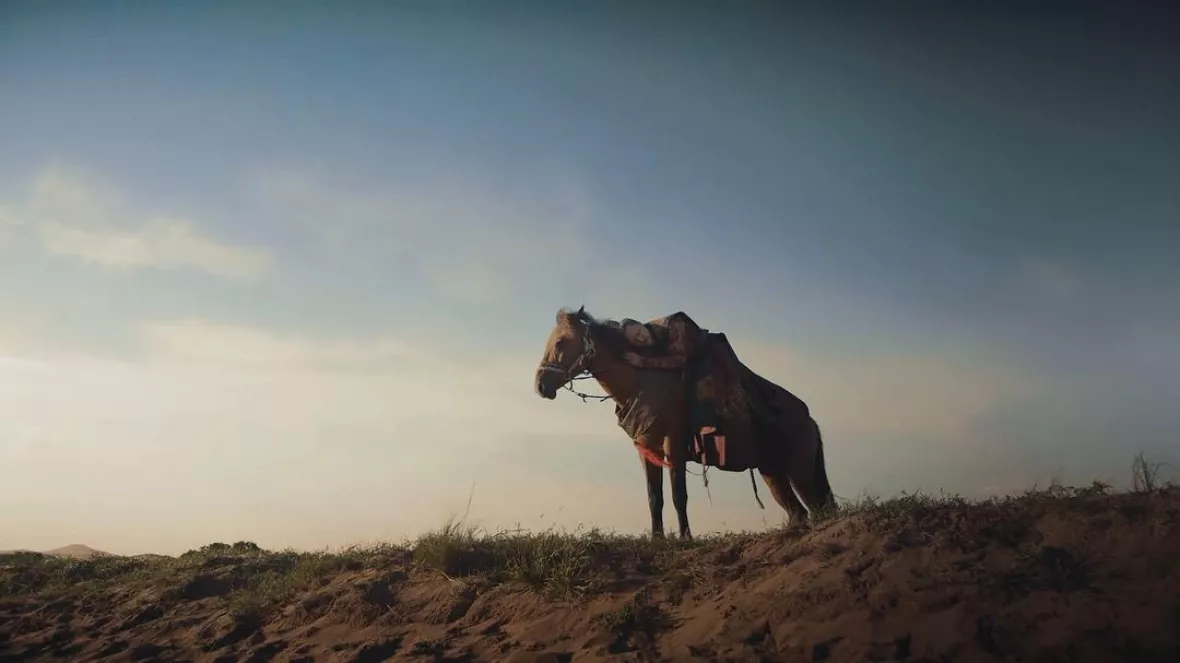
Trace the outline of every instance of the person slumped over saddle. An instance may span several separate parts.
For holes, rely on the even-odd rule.
[[[617,323],[633,350],[623,355],[623,360],[637,368],[647,370],[678,370],[682,372],[692,435],[689,452],[701,463],[727,469],[741,470],[753,465],[756,456],[747,394],[742,385],[738,367],[739,363],[721,334],[711,334],[681,310],[643,324],[627,317]]]
[[[615,323],[622,331],[633,350],[624,354],[623,359],[636,368],[662,370],[684,369],[705,347],[708,331],[700,327],[683,310],[675,313],[643,323],[627,317]]]

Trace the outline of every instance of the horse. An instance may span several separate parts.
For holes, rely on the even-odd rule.
[[[652,416],[650,425],[633,439],[645,472],[652,538],[664,538],[663,511],[664,504],[662,467],[668,468],[681,539],[692,540],[687,510],[686,464],[693,435],[689,423],[684,374],[679,372],[640,369],[623,359],[634,349],[619,325],[596,319],[581,308],[576,311],[560,308],[535,375],[536,392],[544,399],[554,400],[559,390],[587,371],[615,403],[619,417],[641,398]],[[787,514],[788,522],[813,517],[817,509],[833,507],[835,503],[824,463],[822,437],[817,423],[803,405],[803,413],[778,422],[757,439],[757,469],[772,496]],[[744,368],[744,375],[760,388],[787,393],[782,388]]]

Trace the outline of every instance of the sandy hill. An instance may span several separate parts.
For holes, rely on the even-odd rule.
[[[1169,661],[1180,660],[1180,488],[1114,494],[1098,484],[1088,489],[1060,489],[982,503],[909,497],[849,508],[811,525],[756,535],[731,535],[684,544],[610,535],[510,534],[488,536],[454,525],[407,545],[321,554],[263,551],[248,543],[216,544],[166,560],[100,556],[83,562],[28,555],[0,558],[0,661],[78,660],[327,661],[656,661]]]

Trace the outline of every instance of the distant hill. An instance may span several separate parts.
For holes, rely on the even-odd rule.
[[[98,557],[110,557],[115,555],[80,544],[72,544],[45,551],[40,551],[41,554],[57,557],[83,560]],[[1,550],[0,554],[30,553],[39,552],[26,549],[15,549],[11,550]]]
[[[109,557],[114,555],[110,553],[92,548],[88,546],[80,544],[72,544],[43,552],[48,555],[76,559],[90,559],[96,557]]]

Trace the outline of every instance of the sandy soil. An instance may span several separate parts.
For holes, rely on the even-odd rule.
[[[732,535],[686,547],[607,537],[591,540],[555,536],[479,539],[451,530],[410,548],[393,547],[334,555],[294,555],[220,546],[169,559],[56,560],[29,554],[0,557],[0,661],[554,661],[1171,661],[1180,660],[1180,489],[1112,495],[1100,488],[1055,491],[984,504],[907,498],[856,510],[805,528],[754,535]]]

